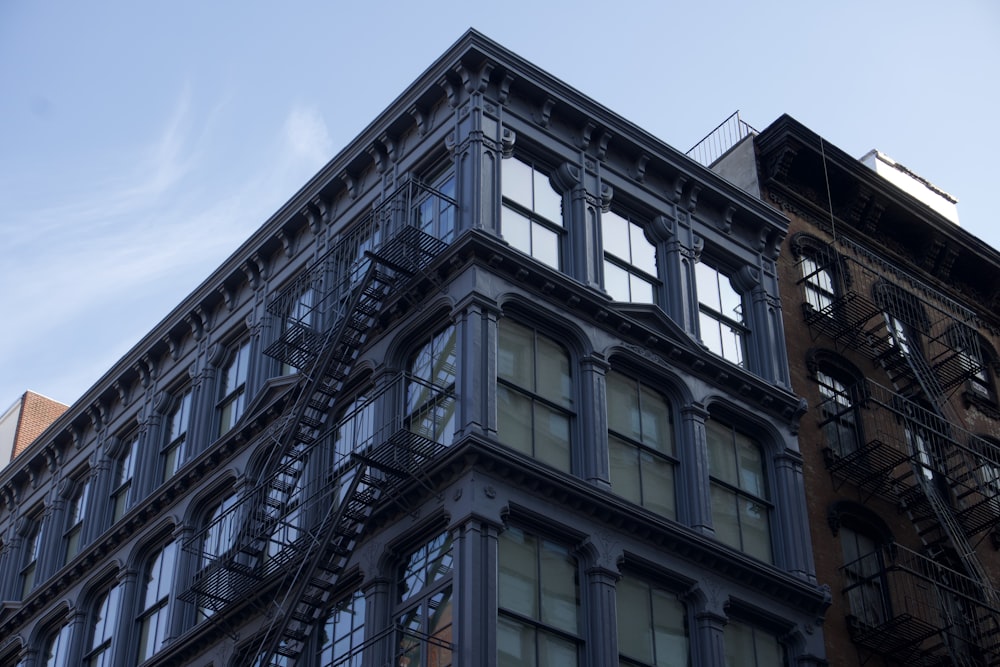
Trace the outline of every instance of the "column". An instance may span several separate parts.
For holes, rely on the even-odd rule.
[[[802,457],[793,451],[786,449],[774,457],[775,480],[774,487],[775,520],[777,524],[779,558],[778,565],[791,574],[811,583],[816,583],[809,525],[805,501],[805,489]]]
[[[458,363],[456,382],[457,403],[456,408],[456,440],[473,433],[496,439],[497,429],[497,412],[495,386],[497,367],[497,340],[500,311],[495,301],[473,293],[455,307],[453,318],[456,328]]]
[[[621,576],[617,566],[623,555],[621,545],[606,534],[597,533],[587,539],[580,551],[581,559],[585,565],[585,585],[587,589],[584,598],[589,601],[585,607],[587,615],[585,621],[588,643],[588,652],[593,660],[593,664],[602,665],[618,665],[618,657],[616,586]]]
[[[684,601],[692,607],[695,621],[691,634],[692,663],[703,667],[725,667],[725,643],[724,628],[728,621],[724,608],[726,598],[720,587],[719,582],[710,577],[705,577],[684,596]]]
[[[607,434],[608,429],[606,403],[606,374],[610,367],[603,355],[593,353],[581,360],[581,408],[578,412],[581,424],[581,446],[577,448],[581,453],[582,464],[581,476],[596,486],[607,490],[611,489]]]
[[[677,518],[695,530],[707,536],[714,537],[714,533],[709,485],[709,467],[705,423],[710,414],[701,403],[692,403],[681,408],[681,440],[678,444],[678,457],[680,461],[680,506]]]
[[[646,237],[655,245],[658,276],[664,284],[657,297],[657,303],[673,321],[685,331],[697,337],[698,305],[695,284],[694,264],[698,261],[702,245],[700,239],[696,238],[691,247],[686,247],[681,241],[678,231],[679,216],[684,215],[676,206],[670,205],[666,215],[657,215],[645,230]]]
[[[454,646],[453,663],[456,667],[481,667],[485,665],[495,664],[497,651],[497,581],[499,524],[475,517],[454,528],[456,557],[453,585]]]

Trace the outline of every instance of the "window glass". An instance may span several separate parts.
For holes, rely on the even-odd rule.
[[[361,667],[363,657],[361,650],[363,646],[366,603],[365,597],[359,590],[335,605],[327,616],[322,628],[319,653],[320,667]]]
[[[814,257],[806,256],[800,262],[800,269],[802,276],[802,282],[806,303],[816,311],[820,311],[829,314],[836,297],[833,276],[830,270],[819,263]]]
[[[817,370],[816,378],[822,401],[819,407],[821,418],[821,427],[829,447],[839,456],[846,456],[856,451],[861,443],[859,428],[861,421],[858,416],[854,398],[857,391],[853,384],[849,386],[824,370]]]
[[[163,455],[164,462],[163,480],[169,479],[186,459],[188,454],[187,450],[188,432],[190,422],[192,398],[192,389],[187,389],[178,396],[167,418],[167,430],[165,438],[166,444]]]
[[[570,433],[572,413],[572,381],[569,355],[563,347],[553,340],[528,328],[504,318],[499,325],[498,354],[498,434],[503,443],[568,473],[571,468]]]
[[[94,608],[94,614],[91,624],[91,637],[89,650],[85,657],[84,663],[85,667],[112,667],[111,656],[112,640],[117,629],[117,623],[120,604],[120,586],[114,586],[99,598]]]
[[[605,256],[605,289],[615,300],[648,303],[653,303],[654,278],[657,274],[655,260],[655,247],[646,239],[642,228],[631,219],[613,211],[601,214],[602,234]]]
[[[414,207],[415,225],[422,231],[444,242],[452,242],[455,232],[455,205],[456,183],[454,173],[450,172],[435,179],[433,189],[422,189],[416,194],[417,202]]]
[[[90,488],[90,478],[89,474],[75,482],[75,489],[67,504],[67,528],[64,537],[65,552],[64,557],[64,562],[69,562],[80,551],[84,522],[86,518],[89,500]]]
[[[117,522],[131,506],[134,501],[133,496],[135,492],[133,485],[139,454],[139,433],[133,433],[125,438],[124,454],[116,461],[115,480],[115,488],[112,494],[113,522]]]
[[[63,626],[55,633],[50,637],[46,644],[43,656],[45,667],[69,667],[69,660],[71,632],[71,626],[68,624]]]
[[[877,627],[887,619],[887,611],[888,599],[882,555],[877,542],[869,536],[842,526],[838,534],[841,542],[844,561],[843,571],[845,579],[845,589],[851,614],[860,623],[869,627]]]
[[[250,355],[250,342],[248,338],[236,346],[221,373],[220,382],[220,400],[218,409],[220,417],[219,428],[219,435],[224,434],[234,426],[242,415],[246,404],[246,384],[248,372]]]
[[[412,666],[449,667],[452,663],[453,622],[452,611],[452,576],[453,560],[451,535],[446,531],[411,552],[399,569],[397,581],[397,607],[398,647],[399,663]]]
[[[689,664],[689,651],[685,608],[676,595],[626,575],[618,582],[616,593],[618,632],[618,642],[622,665],[653,667]]]
[[[743,366],[745,361],[745,338],[748,332],[744,315],[742,296],[734,288],[728,275],[702,261],[695,265],[698,296],[700,307],[699,321],[702,340],[709,350],[735,364]]]
[[[42,516],[39,514],[29,519],[29,526],[28,531],[23,538],[23,551],[21,575],[21,589],[22,599],[28,596],[38,582],[37,569],[39,560],[41,556],[43,531],[42,526]]]
[[[230,548],[234,545],[238,528],[237,514],[234,510],[237,503],[237,497],[235,493],[230,493],[212,507],[207,516],[202,541],[199,569],[204,569],[228,552]],[[198,621],[211,616],[213,612],[211,608],[204,606],[198,606]]]
[[[154,555],[145,574],[143,584],[142,611],[138,619],[139,635],[138,662],[146,660],[159,650],[168,633],[169,604],[172,591],[176,557],[176,543],[172,542],[166,545]]]
[[[607,374],[607,395],[611,481],[614,491],[631,501],[670,518],[675,517],[674,466],[674,448],[670,409],[664,398],[635,380],[615,371]]]
[[[504,205],[501,218],[502,233],[505,239],[514,247],[557,269],[561,267],[560,244],[560,230],[563,224],[561,208],[563,199],[550,185],[547,175],[533,164],[513,157],[501,161],[502,190]]]
[[[456,363],[457,355],[455,327],[450,324],[417,349],[411,357],[409,368],[411,378],[407,385],[407,417],[410,430],[436,442],[449,445],[454,437],[456,404],[455,395]]]
[[[580,596],[576,561],[565,547],[511,527],[499,536],[499,572],[498,666],[538,665],[576,665],[579,648]]]
[[[786,664],[784,648],[775,636],[752,626],[730,619],[725,628],[725,647],[726,667],[780,667]]]
[[[770,504],[762,449],[755,441],[726,424],[713,420],[707,420],[706,427],[711,485],[710,491],[716,539],[769,563],[772,557],[769,520]]]

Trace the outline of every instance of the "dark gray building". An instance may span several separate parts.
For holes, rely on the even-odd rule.
[[[821,620],[831,596],[816,580],[796,428],[805,404],[791,391],[775,262],[789,222],[774,209],[476,32],[467,33],[0,475],[0,665],[210,665],[393,666],[826,665]]]

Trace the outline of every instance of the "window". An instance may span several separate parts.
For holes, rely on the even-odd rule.
[[[626,576],[619,581],[616,591],[618,631],[618,643],[621,666],[654,667],[689,664],[689,651],[687,617],[685,607],[673,593],[650,585],[640,580]]]
[[[548,176],[533,163],[514,158],[501,160],[501,171],[503,204],[501,222],[503,237],[515,248],[556,269],[561,269],[561,236],[563,232],[562,199],[548,181]]]
[[[414,208],[415,224],[420,230],[439,240],[449,243],[453,240],[455,233],[455,206],[456,182],[454,173],[450,171],[445,175],[435,179],[433,189],[427,188],[421,188],[417,195],[417,200]]]
[[[59,630],[50,636],[45,645],[43,653],[44,667],[68,667],[70,663],[69,659],[71,639],[71,625],[67,624],[62,626]]]
[[[306,480],[311,455],[315,453],[312,448],[299,441],[288,453],[284,454],[277,470],[273,471],[271,481],[267,483],[267,521],[273,524],[267,549],[266,556],[272,559],[299,539],[304,522],[303,505],[306,498]]]
[[[611,211],[601,214],[602,235],[604,251],[604,271],[605,289],[615,301],[654,303],[654,287],[657,273],[655,247],[646,239],[643,229],[630,217]]]
[[[237,513],[234,509],[237,504],[237,497],[235,493],[230,493],[213,505],[207,515],[206,524],[202,540],[199,569],[204,569],[228,552],[235,542],[238,527],[237,520]],[[197,612],[197,622],[212,615],[215,611],[207,606],[199,605]]]
[[[788,663],[784,647],[779,641],[777,636],[753,626],[730,619],[725,628],[725,667],[779,667]]]
[[[408,364],[410,376],[407,386],[407,419],[410,430],[436,442],[450,444],[454,436],[455,424],[456,327],[449,325],[437,333],[413,353]]]
[[[669,406],[664,398],[638,381],[616,372],[610,372],[607,376],[608,441],[612,487],[616,493],[631,501],[670,518],[675,518],[674,450],[673,431]]]
[[[563,347],[549,337],[504,318],[499,324],[497,397],[498,409],[498,436],[504,444],[566,472],[571,471],[571,455],[572,383],[569,355]]]
[[[316,308],[318,300],[317,290],[312,280],[307,277],[297,281],[298,293],[293,293],[283,317],[283,339],[289,343],[283,348],[281,374],[285,375],[298,372],[300,369],[294,363],[302,365],[309,357],[307,351],[313,351],[316,344],[315,338],[319,335],[313,328],[320,323],[312,321],[319,314]]]
[[[188,389],[175,398],[174,404],[167,418],[167,430],[165,438],[165,447],[163,451],[163,481],[169,479],[186,459],[188,454],[188,434],[191,414],[192,390]]]
[[[42,519],[41,513],[37,513],[28,519],[26,531],[23,535],[22,550],[22,566],[20,574],[21,586],[21,599],[27,597],[35,587],[38,582],[38,566],[42,553],[43,540]]]
[[[113,522],[118,522],[135,501],[133,485],[139,453],[139,434],[135,432],[124,439],[124,445],[122,454],[115,464],[115,487],[111,495],[113,511]]]
[[[770,507],[762,448],[751,438],[728,425],[710,418],[706,423],[713,520],[716,538],[726,544],[769,563],[772,558],[769,517]]]
[[[112,643],[117,627],[118,615],[120,607],[120,586],[114,586],[99,598],[94,608],[94,613],[91,623],[91,636],[89,649],[84,658],[84,667],[112,667]]]
[[[90,486],[90,478],[88,474],[75,481],[72,494],[68,500],[66,513],[66,530],[63,537],[64,547],[64,562],[69,562],[79,551],[82,544],[83,525],[87,514]]]
[[[142,586],[142,610],[137,619],[139,627],[138,662],[142,662],[156,653],[161,647],[169,632],[168,624],[176,557],[176,543],[170,542],[154,554],[146,570]]]
[[[452,580],[453,560],[451,535],[445,531],[410,553],[399,569],[397,580],[397,604],[396,623],[399,628],[398,651],[394,664],[405,665],[412,667],[450,667],[452,660],[453,620]]]
[[[498,667],[565,667],[577,665],[580,648],[580,594],[577,562],[566,548],[554,542],[534,536],[517,528],[508,528],[499,537],[498,623],[497,628]]]
[[[885,580],[885,566],[882,552],[877,541],[868,535],[842,526],[838,533],[841,541],[844,563],[842,570],[844,577],[845,592],[853,622],[868,627],[878,627],[888,619],[888,592]]]
[[[249,367],[250,349],[250,341],[248,339],[236,345],[222,371],[220,382],[220,398],[218,406],[219,418],[219,435],[223,435],[234,426],[242,415],[246,404],[246,385]]]
[[[733,286],[729,276],[704,262],[700,262],[696,265],[696,281],[700,312],[699,323],[702,341],[710,351],[739,366],[744,366],[746,354],[746,338],[749,332],[744,314],[744,308],[742,296]]]
[[[319,649],[320,667],[361,667],[363,656],[360,651],[363,645],[366,601],[362,591],[357,591],[335,605],[327,616],[323,626]]]
[[[351,453],[362,453],[373,445],[373,440],[375,433],[375,402],[362,394],[350,402],[344,409],[338,420],[336,429],[334,433],[334,450],[333,472],[335,477],[339,477],[345,470],[353,465],[351,458]]]
[[[859,388],[856,378],[848,378],[840,374],[846,382],[831,374],[837,372],[832,369],[820,367],[815,375],[822,401],[819,406],[820,424],[826,440],[826,446],[839,456],[843,457],[857,451],[863,440],[860,434],[861,421],[858,414]]]
[[[833,273],[828,267],[820,263],[817,257],[811,256],[804,256],[800,261],[801,283],[806,305],[814,311],[830,315],[836,296],[835,285]]]

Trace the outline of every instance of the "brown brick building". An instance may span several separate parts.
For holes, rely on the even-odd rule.
[[[7,464],[12,458],[17,456],[66,410],[68,406],[59,402],[29,390],[24,393],[0,418],[0,467]]]

